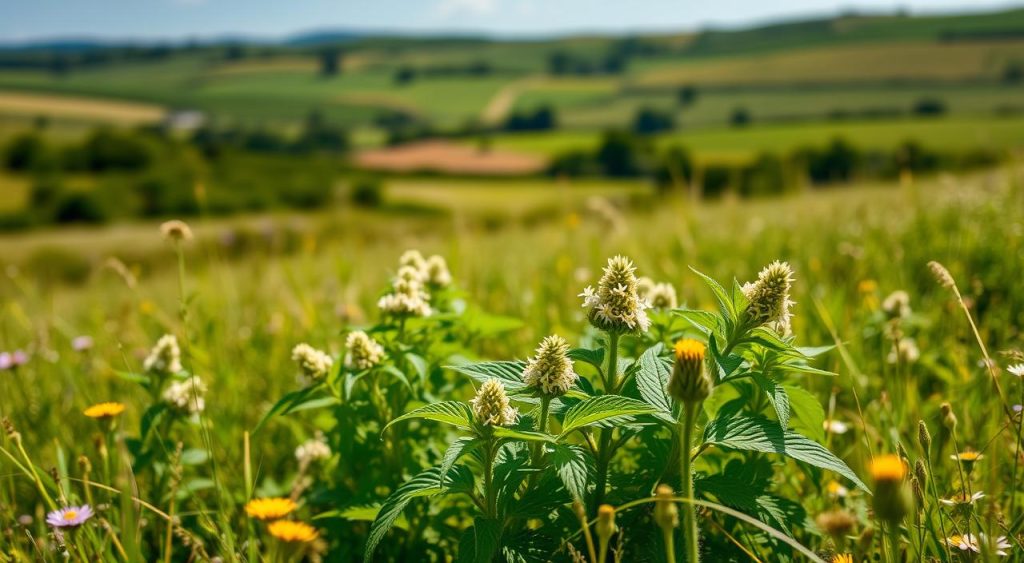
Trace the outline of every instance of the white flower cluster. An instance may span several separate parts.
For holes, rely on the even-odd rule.
[[[346,337],[346,347],[347,351],[344,360],[344,364],[347,369],[355,371],[360,371],[372,368],[381,362],[385,356],[384,348],[377,342],[363,331],[353,331]]]
[[[332,452],[321,432],[317,432],[316,437],[301,444],[295,449],[295,457],[301,465],[309,465],[318,460],[326,459],[330,457]]]
[[[183,381],[174,382],[163,392],[162,399],[172,407],[182,412],[190,415],[199,413],[203,411],[205,407],[205,401],[203,396],[207,390],[205,385],[197,376],[193,376]]]
[[[787,262],[775,261],[761,270],[756,281],[747,283],[741,288],[748,301],[746,312],[759,326],[766,325],[780,335],[788,335],[791,330],[791,317],[790,308],[795,304],[790,298],[790,292],[793,280],[793,270]]]
[[[557,397],[565,394],[575,383],[579,376],[574,371],[572,362],[568,356],[569,345],[566,340],[556,335],[552,335],[545,338],[537,348],[535,357],[528,360],[522,376],[525,383],[547,397]]]
[[[166,334],[160,338],[152,349],[149,355],[144,360],[143,367],[146,372],[167,375],[177,373],[183,370],[180,360],[180,350],[178,342],[175,336],[170,334]]]
[[[646,277],[639,277],[637,281],[637,293],[639,297],[649,304],[651,308],[660,310],[667,309],[672,309],[678,307],[677,295],[675,289],[671,284],[664,282],[656,282],[650,278]]]
[[[503,384],[497,379],[490,379],[482,384],[475,397],[470,401],[472,406],[475,418],[478,423],[485,425],[507,426],[515,423],[518,419],[518,410],[511,406]]]
[[[888,364],[904,364],[915,363],[920,357],[920,352],[915,341],[911,338],[904,337],[893,342],[893,345],[887,357]]]
[[[326,377],[329,373],[333,364],[333,359],[326,353],[316,349],[305,343],[300,343],[292,349],[292,359],[297,362],[304,375],[314,380],[320,380]]]
[[[428,289],[441,289],[451,284],[452,278],[443,257],[435,255],[426,260],[418,250],[408,250],[400,258],[398,271],[392,283],[392,290],[378,300],[378,308],[385,314],[400,316],[428,316],[432,313]]]
[[[912,312],[910,305],[910,298],[908,293],[903,290],[896,290],[887,296],[883,301],[881,306],[883,310],[890,319],[903,319],[909,317]]]
[[[588,318],[592,325],[601,330],[618,333],[646,332],[651,324],[646,312],[650,305],[637,294],[637,280],[633,263],[625,257],[617,256],[609,260],[596,290],[591,286],[586,287],[580,295],[583,299],[583,307],[588,310]]]

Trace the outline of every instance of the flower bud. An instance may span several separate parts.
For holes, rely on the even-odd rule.
[[[603,504],[598,508],[598,516],[596,526],[596,532],[600,540],[602,545],[606,545],[610,537],[616,532],[615,517],[615,509],[611,505]]]
[[[790,332],[791,307],[794,303],[790,298],[790,292],[793,281],[793,270],[787,262],[775,261],[761,270],[756,281],[743,285],[742,290],[749,303],[744,313],[756,326],[767,325],[782,336]]]
[[[833,541],[838,545],[842,544],[845,537],[852,531],[856,524],[856,519],[854,515],[847,511],[843,510],[833,510],[835,511],[825,512],[818,515],[816,522],[819,528],[833,538]]]
[[[675,494],[670,486],[662,484],[657,487],[655,496],[658,500],[655,502],[654,519],[660,528],[668,533],[679,524],[678,508],[672,498]]]
[[[881,520],[892,525],[898,524],[910,511],[912,500],[905,480],[907,471],[904,461],[897,455],[890,454],[877,457],[871,462],[870,471],[875,482],[876,488],[873,498],[873,506],[877,517]]]
[[[637,294],[637,279],[633,263],[627,257],[617,256],[608,260],[608,265],[604,269],[596,290],[588,285],[580,295],[583,299],[583,308],[587,310],[590,323],[596,328],[610,333],[625,334],[633,334],[647,331],[651,323],[646,311],[649,307],[648,303]]]
[[[479,424],[486,425],[507,426],[515,423],[518,418],[518,411],[511,405],[503,384],[497,379],[488,379],[480,388],[471,403],[476,420]]]
[[[918,441],[926,455],[929,455],[932,437],[924,420],[919,420],[918,437]]]
[[[955,431],[957,424],[957,417],[953,412],[950,403],[946,402],[941,404],[940,409],[943,416],[943,426],[950,431]]]
[[[552,335],[545,338],[538,347],[534,358],[529,359],[522,375],[523,381],[540,395],[551,398],[564,395],[575,383],[578,377],[568,356],[569,346],[568,342],[559,336]]]
[[[928,482],[928,474],[926,466],[923,460],[918,459],[915,465],[914,470],[914,474],[921,483],[922,487],[926,487]]]
[[[668,384],[668,390],[670,395],[679,401],[688,404],[696,404],[701,402],[709,396],[712,388],[712,382],[705,369],[705,345],[698,341],[693,339],[681,339],[674,346],[675,360],[672,374]]]
[[[922,482],[915,475],[910,478],[910,482],[916,509],[918,512],[924,509],[925,500],[923,486]]]

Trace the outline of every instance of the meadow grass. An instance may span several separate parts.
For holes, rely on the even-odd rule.
[[[321,428],[336,452],[341,438],[327,411],[294,412],[252,432],[274,401],[297,387],[290,349],[306,341],[341,358],[344,332],[374,320],[376,302],[404,248],[443,253],[465,298],[481,309],[525,321],[518,330],[473,339],[462,352],[473,357],[524,358],[542,336],[556,332],[573,341],[591,342],[577,294],[597,277],[605,258],[620,252],[633,258],[643,274],[672,284],[685,305],[711,311],[714,299],[689,266],[720,279],[751,279],[765,262],[786,259],[796,271],[794,332],[800,342],[838,346],[814,365],[839,375],[804,375],[793,380],[846,430],[796,427],[822,441],[866,481],[871,457],[903,448],[912,461],[923,457],[916,438],[919,419],[935,434],[930,475],[943,499],[959,492],[961,474],[950,453],[974,448],[986,454],[973,470],[969,485],[987,496],[965,521],[931,500],[922,528],[908,521],[896,549],[939,557],[946,550],[928,538],[938,534],[939,524],[1008,537],[1015,558],[1021,553],[1013,438],[989,382],[996,377],[1011,404],[1022,389],[1021,380],[1004,371],[1013,360],[1000,352],[1019,347],[1024,295],[1018,290],[1022,242],[1021,170],[1005,170],[949,181],[926,181],[901,188],[885,185],[806,193],[783,199],[694,204],[674,197],[638,208],[590,207],[579,199],[565,201],[546,221],[509,220],[498,226],[468,219],[481,209],[467,203],[464,217],[401,219],[358,213],[328,216],[289,239],[285,227],[296,218],[265,224],[244,250],[219,227],[198,225],[196,240],[184,244],[185,276],[179,280],[174,249],[149,225],[106,230],[101,237],[38,234],[6,240],[7,252],[32,238],[51,236],[54,243],[77,238],[96,255],[94,271],[83,285],[71,287],[36,277],[31,265],[8,263],[1,286],[0,349],[29,351],[29,363],[4,374],[16,390],[0,403],[41,475],[55,465],[65,494],[81,497],[80,470],[68,466],[81,455],[93,460],[95,482],[120,488],[130,482],[113,467],[104,474],[92,437],[100,427],[79,413],[90,404],[113,399],[128,405],[118,424],[131,436],[149,399],[134,380],[146,351],[162,333],[179,334],[189,369],[208,385],[203,423],[165,428],[186,450],[173,455],[183,529],[173,529],[172,550],[185,554],[198,538],[210,552],[231,559],[246,557],[241,538],[251,537],[239,508],[251,496],[287,495],[295,476],[294,447]],[[833,544],[792,522],[798,541],[819,550],[850,550],[867,555],[881,549],[882,531],[866,511],[870,498],[824,474],[779,464],[778,494],[799,499],[809,517],[842,507],[854,513],[855,527]],[[315,522],[336,558],[359,558],[373,512],[345,511],[381,499],[420,464],[418,453],[404,460],[400,473],[353,501],[315,487],[305,510],[336,512]],[[5,464],[4,516],[6,524],[45,540],[41,500],[31,483]],[[750,541],[759,528],[701,512],[701,535],[768,560],[784,546]],[[955,296],[933,279],[926,263],[936,259],[949,267],[995,366],[991,375]],[[909,310],[899,318],[899,339],[913,342],[915,353],[892,356],[892,325],[882,305],[896,289],[909,294]],[[140,528],[141,553],[163,554],[164,525],[152,514],[157,529]],[[386,560],[420,553],[429,534],[382,547]],[[118,525],[139,525],[114,495],[102,515]],[[444,372],[445,398],[460,399],[471,393],[453,373]],[[944,430],[939,404],[947,400],[959,421],[955,435]],[[701,476],[723,470],[709,453],[694,466]],[[104,256],[123,256],[129,274],[102,266]],[[175,509],[165,496],[142,499],[165,513]],[[87,549],[117,551],[108,539],[90,538]],[[72,339],[84,335],[94,339],[89,349],[73,351]],[[874,542],[849,543],[865,529],[876,529]],[[643,537],[638,520],[619,520],[634,537]],[[424,517],[417,507],[401,525],[409,528]],[[629,471],[631,457],[626,454],[612,472]],[[49,539],[35,553],[56,558]],[[744,532],[733,545],[718,530]],[[711,400],[718,409],[729,393],[719,389]],[[341,457],[338,478],[357,459]],[[32,549],[26,540],[16,540],[23,556]],[[430,451],[434,437],[412,445]],[[13,524],[24,514],[36,516],[31,523]],[[444,532],[438,545],[454,549]],[[456,516],[456,530],[471,523]],[[147,254],[135,261],[129,251]]]

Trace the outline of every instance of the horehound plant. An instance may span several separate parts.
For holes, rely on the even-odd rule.
[[[589,322],[600,334],[596,348],[574,347],[557,335],[544,338],[531,359],[452,363],[450,368],[480,385],[472,402],[449,400],[429,402],[391,421],[384,435],[431,420],[456,428],[459,434],[436,434],[444,445],[432,465],[396,488],[376,511],[364,557],[371,562],[386,535],[402,514],[423,515],[414,500],[424,496],[445,496],[444,506],[466,499],[478,510],[456,549],[482,562],[496,558],[531,560],[531,553],[558,553],[593,562],[624,561],[659,549],[667,560],[699,561],[702,550],[700,530],[711,523],[698,521],[698,505],[729,519],[712,522],[727,535],[762,533],[780,549],[797,551],[818,562],[822,559],[778,529],[802,526],[806,516],[799,504],[772,494],[772,467],[762,454],[784,454],[802,464],[836,472],[864,491],[866,487],[844,463],[817,442],[796,431],[793,426],[821,430],[825,414],[812,395],[785,380],[788,374],[832,375],[810,365],[810,360],[827,349],[797,349],[790,334],[792,269],[782,261],[771,264],[749,285],[734,284],[731,292],[702,274],[718,301],[718,314],[685,308],[672,311],[688,328],[666,330],[667,342],[648,343],[643,337],[620,349],[622,338],[641,334],[649,327],[648,305],[638,294],[634,265],[624,257],[611,258],[596,289],[588,287],[582,294]],[[630,509],[655,501],[654,525],[640,526],[652,516]],[[677,539],[675,502],[685,504],[681,538]],[[637,358],[626,355],[643,343]],[[514,403],[521,406],[521,415],[514,415]],[[651,538],[645,528],[659,531]]]

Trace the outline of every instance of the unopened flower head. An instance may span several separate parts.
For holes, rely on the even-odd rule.
[[[446,261],[443,256],[437,255],[432,255],[426,261],[424,268],[425,279],[427,284],[433,287],[442,288],[449,286],[452,281],[452,277],[448,268]]]
[[[932,261],[928,263],[928,267],[938,283],[947,289],[956,290],[956,284],[954,279],[948,269],[940,263],[936,261]]]
[[[701,342],[687,337],[676,342],[674,349],[675,360],[672,374],[668,383],[668,393],[677,400],[689,404],[700,403],[709,396],[713,385],[705,367],[705,345]]]
[[[522,375],[524,382],[530,387],[538,391],[541,395],[549,397],[557,397],[565,394],[575,383],[578,377],[574,370],[573,363],[568,357],[569,345],[567,341],[558,335],[552,335],[545,338],[539,345],[533,358],[529,359]]]
[[[308,465],[318,460],[326,459],[331,456],[331,450],[322,433],[318,432],[316,436],[312,439],[308,440],[297,447],[295,451],[295,456],[300,465]]]
[[[329,373],[333,365],[333,360],[330,355],[314,348],[308,344],[304,343],[300,343],[293,348],[292,353],[292,358],[299,366],[305,376],[315,381],[323,380]]]
[[[887,357],[887,362],[894,365],[901,364],[911,364],[917,362],[920,357],[920,352],[914,340],[910,338],[902,338],[894,343]]]
[[[180,360],[180,350],[178,342],[175,336],[171,334],[165,334],[158,341],[144,361],[143,367],[146,372],[153,373],[160,375],[167,375],[177,373],[183,370]]]
[[[162,396],[163,400],[172,407],[183,413],[191,415],[201,413],[205,407],[205,402],[204,395],[206,391],[206,386],[197,376],[193,376],[183,381],[177,381],[168,386]]]
[[[71,528],[79,526],[84,523],[93,516],[93,510],[88,504],[80,506],[71,506],[52,511],[47,514],[46,521],[50,526],[57,528]]]
[[[815,521],[820,529],[836,539],[843,538],[851,533],[856,525],[857,521],[855,515],[845,510],[833,510],[818,515]]]
[[[790,298],[790,293],[793,281],[793,270],[787,262],[776,261],[761,270],[756,281],[745,284],[742,290],[748,302],[746,313],[757,326],[765,325],[781,335],[789,334],[791,327],[791,314],[790,309],[794,303]]]
[[[511,405],[503,384],[497,379],[490,379],[482,384],[476,395],[471,401],[475,418],[478,423],[483,425],[504,426],[514,424],[518,419],[518,411]]]
[[[902,520],[910,511],[913,505],[913,501],[906,479],[908,469],[904,461],[900,456],[893,454],[887,454],[874,458],[870,465],[870,472],[875,482],[876,488],[873,498],[873,507],[877,516],[883,521],[892,525]]]
[[[360,371],[369,369],[377,365],[384,359],[385,355],[384,348],[376,341],[371,337],[362,331],[353,331],[346,337],[346,346],[347,350],[344,360],[344,364],[347,369],[355,371]]]
[[[657,499],[655,503],[654,516],[655,523],[664,530],[671,530],[679,525],[678,508],[673,498],[674,494],[672,488],[664,484],[662,484],[657,487],[655,495]]]
[[[162,236],[166,239],[174,242],[192,240],[193,234],[190,228],[185,222],[178,220],[170,220],[161,224],[160,229]]]
[[[648,330],[650,323],[646,310],[650,306],[637,293],[637,280],[633,263],[622,255],[610,258],[596,289],[590,286],[586,287],[580,296],[583,297],[583,307],[587,310],[590,323],[598,329],[620,334],[643,332]]]
[[[903,290],[896,290],[887,296],[882,303],[882,308],[889,318],[904,318],[909,317],[912,311],[910,305],[910,298],[908,293]]]

